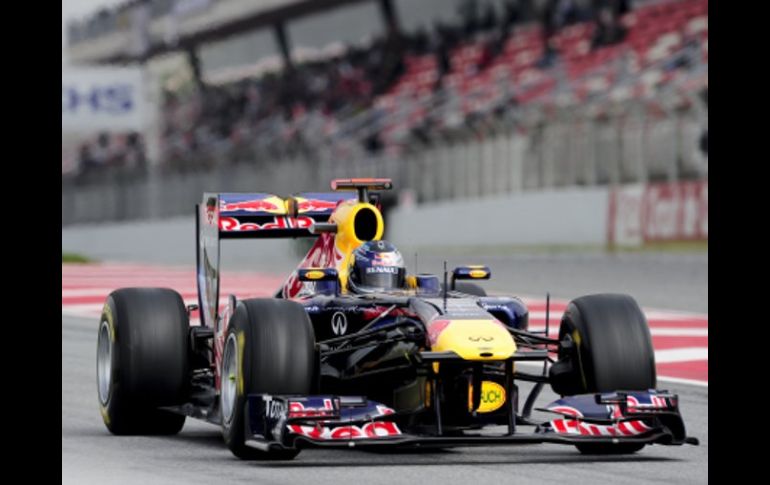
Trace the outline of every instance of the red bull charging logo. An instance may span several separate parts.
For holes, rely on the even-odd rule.
[[[272,196],[264,199],[258,199],[236,202],[232,202],[220,201],[220,212],[233,212],[242,211],[258,213],[259,212],[265,212],[275,214],[287,214],[283,200],[276,196]]]

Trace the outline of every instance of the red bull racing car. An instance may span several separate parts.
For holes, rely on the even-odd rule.
[[[99,324],[97,368],[98,399],[105,426],[114,434],[173,434],[179,432],[188,416],[219,425],[229,450],[242,459],[291,459],[307,446],[342,447],[436,446],[544,443],[574,444],[582,453],[633,453],[650,444],[677,445],[698,442],[686,434],[676,395],[656,389],[654,353],[645,317],[631,296],[613,294],[588,295],[571,301],[561,321],[558,338],[528,329],[528,307],[517,297],[488,296],[477,283],[492,274],[486,266],[461,266],[440,275],[408,274],[396,247],[382,239],[384,224],[378,204],[379,191],[392,188],[388,179],[349,179],[333,181],[331,193],[304,193],[284,198],[269,194],[206,194],[196,210],[198,305],[186,306],[177,291],[159,288],[124,288],[108,296]],[[219,299],[219,241],[232,238],[279,238],[316,237],[313,247],[273,297],[241,300],[232,295]],[[562,398],[539,409],[552,418],[535,422],[531,415],[542,387],[549,386]],[[535,383],[526,397],[519,396],[519,382]],[[527,372],[524,361],[543,363],[541,372]],[[190,312],[199,310],[201,325],[190,326]]]

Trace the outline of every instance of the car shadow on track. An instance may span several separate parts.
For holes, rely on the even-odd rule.
[[[606,456],[582,455],[572,447],[554,448],[537,445],[449,449],[441,448],[387,449],[379,450],[355,450],[312,448],[305,449],[296,459],[289,461],[266,462],[262,461],[244,462],[254,466],[270,468],[341,467],[432,466],[501,465],[600,463],[662,463],[683,461],[678,459],[658,455],[645,455],[646,450],[630,455],[612,455]],[[191,446],[220,451],[227,450],[218,431],[197,430],[186,430],[175,436],[146,438]]]
[[[403,450],[397,451],[390,450],[386,452],[337,450],[333,455],[327,450],[322,457],[313,456],[315,450],[304,451],[294,461],[280,462],[257,462],[256,466],[273,468],[286,467],[294,468],[311,467],[334,467],[423,466],[509,465],[540,464],[604,463],[643,462],[674,462],[682,461],[674,458],[655,456],[644,456],[643,452],[639,454],[620,456],[581,455],[578,451],[552,450],[542,449],[534,450],[530,449],[522,455],[522,450],[514,447],[486,451],[483,455],[476,453],[469,456],[468,452],[460,449]]]
[[[398,459],[389,460],[385,462],[357,461],[344,460],[334,461],[326,459],[319,461],[315,460],[303,461],[301,457],[289,462],[254,462],[255,466],[270,468],[280,468],[285,467],[289,468],[320,467],[326,468],[343,467],[381,467],[404,466],[458,466],[481,465],[514,465],[541,464],[545,465],[557,463],[561,465],[567,464],[608,463],[622,463],[626,462],[641,463],[649,463],[676,462],[682,460],[654,457],[641,458],[637,457],[582,457],[582,456],[567,458],[560,456],[545,457],[538,459],[531,459],[517,460],[515,456],[505,459],[491,459],[439,461],[406,460]]]

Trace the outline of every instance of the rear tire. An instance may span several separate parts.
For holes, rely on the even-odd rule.
[[[655,360],[650,331],[645,316],[634,299],[628,295],[616,294],[599,294],[581,297],[570,302],[562,319],[559,335],[560,342],[571,341],[572,347],[559,347],[559,360],[550,370],[551,384],[554,391],[562,395],[654,389],[656,385]],[[640,450],[646,445],[633,443],[606,444],[596,443],[583,443],[576,446],[582,454],[630,454]]]
[[[97,388],[101,414],[108,429],[115,435],[155,434],[166,435],[179,433],[184,424],[186,416],[157,409],[161,406],[171,406],[183,403],[188,379],[188,347],[189,319],[181,296],[173,290],[160,288],[127,288],[114,291],[108,296],[100,320],[97,353]]]
[[[312,324],[303,307],[295,302],[278,299],[251,299],[240,301],[229,324],[223,352],[221,386],[222,429],[224,440],[233,454],[241,459],[290,460],[298,454],[300,450],[277,450],[263,451],[246,446],[245,441],[247,437],[245,420],[247,395],[257,393],[265,393],[275,395],[308,395],[312,390],[315,378],[315,339]]]

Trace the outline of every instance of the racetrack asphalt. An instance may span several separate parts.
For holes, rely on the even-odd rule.
[[[189,419],[180,435],[169,437],[114,437],[104,428],[97,404],[95,375],[97,320],[62,315],[62,483],[136,484],[217,483],[301,484],[393,483],[477,483],[481,484],[528,483],[708,483],[708,387],[661,382],[658,387],[678,393],[688,434],[699,438],[702,445],[677,447],[651,446],[634,455],[609,457],[583,456],[572,446],[550,445],[467,447],[444,450],[396,453],[378,453],[355,450],[304,450],[294,461],[274,463],[244,462],[233,457],[223,444],[218,427]],[[708,254],[624,254],[613,256],[598,254],[533,254],[512,256],[490,255],[482,262],[472,253],[473,262],[489,263],[494,274],[490,289],[536,293],[549,289],[554,296],[567,299],[594,291],[626,291],[636,297],[641,305],[688,311],[707,312]],[[162,231],[156,226],[62,230],[63,248],[104,259],[190,265],[192,261],[192,233],[183,221],[184,235],[175,235],[180,228],[173,225]],[[259,249],[239,244],[229,255],[223,248],[224,267],[242,265],[244,260],[259,264],[248,266],[254,270],[280,271],[292,262],[292,256],[261,258]],[[445,256],[451,263],[459,257],[451,255],[420,256],[420,271],[437,270]],[[536,403],[543,406],[557,397],[546,389]],[[521,384],[523,395],[529,386]],[[132,233],[130,241],[122,237]]]
[[[582,456],[573,446],[547,445],[468,447],[445,450],[397,453],[378,453],[353,450],[304,450],[294,461],[273,463],[245,462],[237,459],[224,447],[218,427],[189,418],[180,434],[169,437],[113,437],[103,425],[97,404],[95,372],[97,324],[96,320],[62,316],[62,484],[192,484],[196,483],[319,484],[369,483],[374,484],[415,483],[424,484],[477,483],[481,484],[528,483],[590,484],[603,483],[706,483],[708,478],[708,388],[679,384],[660,383],[659,387],[679,393],[681,409],[690,435],[700,438],[701,446],[666,447],[657,445],[646,448],[637,454],[623,457],[600,457]],[[556,397],[551,391],[544,391],[536,403],[543,406]],[[525,393],[529,386],[522,384]]]

